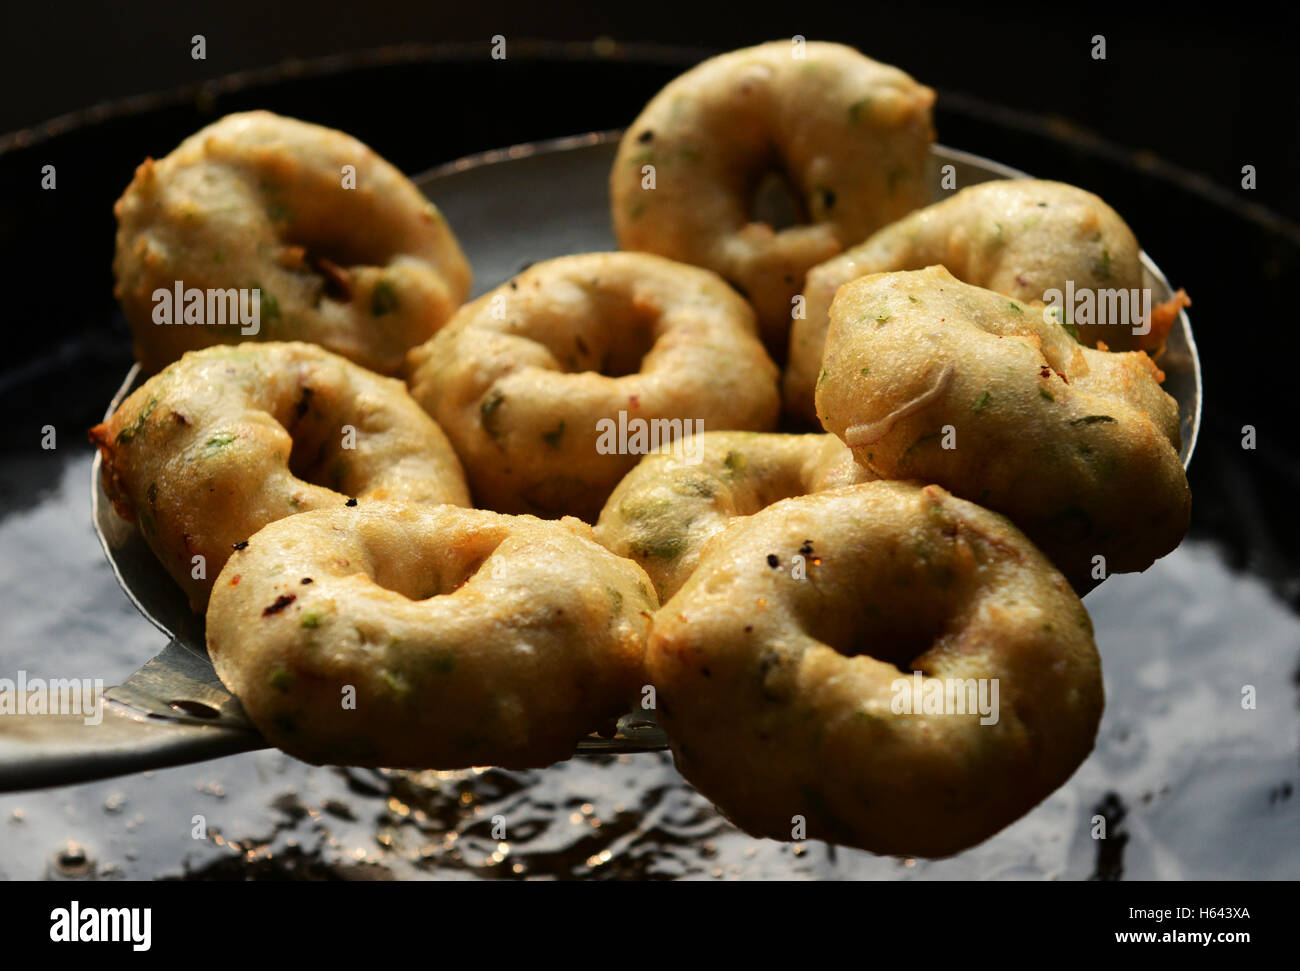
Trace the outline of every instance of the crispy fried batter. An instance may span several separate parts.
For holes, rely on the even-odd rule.
[[[1190,492],[1177,451],[1180,437],[1177,403],[1158,386],[1158,371],[1144,352],[1104,352],[1082,346],[1038,304],[1025,303],[957,280],[942,266],[871,275],[840,287],[832,306],[816,409],[824,426],[853,449],[856,459],[884,478],[935,482],[957,495],[1008,515],[1081,589],[1109,573],[1142,570],[1178,545],[1189,524]]]
[[[232,556],[216,582],[207,616],[207,643],[217,672],[267,738],[292,755],[316,763],[448,769],[490,764],[514,768],[542,767],[570,756],[577,741],[629,710],[644,679],[642,661],[650,615],[658,605],[648,579],[634,563],[610,554],[592,540],[590,527],[572,519],[553,522],[476,510],[361,499],[354,508],[337,505],[271,523]]]
[[[458,459],[445,435],[394,379],[381,377],[311,344],[270,342],[214,347],[188,353],[133,392],[107,421],[91,431],[91,438],[101,451],[103,487],[121,515],[136,522],[153,552],[185,591],[195,611],[204,609],[214,578],[234,547],[269,522],[309,509],[342,505],[351,496],[469,505],[469,495]]]
[[[1117,213],[1093,193],[1057,182],[1016,178],[973,185],[879,230],[866,241],[808,271],[805,291],[806,317],[794,321],[790,336],[789,363],[782,381],[786,409],[809,420],[815,418],[814,391],[820,370],[832,298],[841,285],[872,273],[920,269],[941,263],[956,279],[1025,301],[1045,301],[1047,290],[1064,290],[1069,280],[1077,291],[1134,290],[1144,286],[1137,239]],[[1118,350],[1159,348],[1173,320],[1160,327],[1154,321],[1147,336],[1135,335],[1132,327],[1077,323],[1079,338],[1091,346],[1101,339]]]
[[[117,297],[133,332],[136,356],[148,373],[158,370],[190,349],[250,339],[312,341],[378,372],[394,373],[408,349],[430,337],[465,299],[470,285],[470,269],[456,240],[437,208],[399,171],[360,142],[342,132],[261,111],[229,115],[193,135],[162,160],[145,160],[115,207],[118,227],[114,265]],[[179,281],[187,290],[259,289],[260,319],[256,335],[229,324],[158,324],[154,319],[156,290],[171,291]],[[346,268],[347,287],[337,286],[337,267]],[[355,173],[355,188],[344,184],[349,165]]]
[[[632,558],[648,572],[662,600],[671,597],[697,566],[703,546],[735,517],[750,515],[781,499],[874,479],[874,475],[854,461],[851,452],[834,435],[737,432],[706,432],[691,441],[690,447],[647,456],[621,481],[602,510],[595,532],[597,540],[614,552]]]
[[[753,312],[716,274],[645,253],[599,253],[562,257],[534,265],[512,280],[465,306],[439,334],[409,355],[408,375],[413,395],[447,432],[464,462],[477,503],[500,512],[556,516],[568,513],[593,522],[615,485],[649,449],[644,444],[636,454],[608,437],[610,424],[676,422],[674,439],[697,428],[763,430],[773,427],[779,410],[777,371],[755,335]]]
[[[784,500],[733,524],[706,545],[696,571],[655,616],[647,662],[658,693],[658,710],[681,773],[740,827],[757,836],[783,840],[817,838],[888,854],[945,856],[977,844],[1024,814],[1068,778],[1092,748],[1103,704],[1101,671],[1088,614],[1061,574],[1004,518],[932,486],[895,482],[871,482]],[[912,706],[913,672],[919,672],[923,696],[951,698],[943,707]],[[809,547],[816,552],[803,579],[790,566],[795,555]]]
[[[800,46],[777,41],[711,58],[669,83],[643,110],[624,136],[610,177],[614,226],[621,248],[647,251],[713,269],[738,287],[755,304],[764,341],[775,355],[784,355],[791,323],[792,298],[801,292],[807,270],[930,200],[926,161],[935,136],[930,115],[935,93],[898,69],[876,62],[845,45],[815,42]],[[764,177],[775,172],[785,180],[805,216],[803,224],[780,229],[755,220],[751,205]],[[647,189],[646,166],[653,166],[654,186]]]

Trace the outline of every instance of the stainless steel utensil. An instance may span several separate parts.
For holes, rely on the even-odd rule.
[[[120,685],[105,690],[100,725],[87,725],[81,715],[7,715],[0,719],[0,791],[64,784],[205,760],[268,746],[216,675],[205,649],[202,619],[191,612],[185,597],[157,561],[133,525],[118,517],[100,484],[100,459],[95,457],[92,470],[92,509],[97,533],[118,582],[137,609],[169,639],[163,651]],[[605,132],[512,147],[465,158],[433,170],[414,180],[440,206],[474,265],[477,295],[502,283],[527,263],[566,254],[616,249],[609,222],[607,180],[621,132]],[[1164,388],[1179,402],[1182,427],[1181,459],[1186,467],[1194,450],[1201,414],[1201,371],[1189,319],[1181,312],[1160,363],[1167,376]],[[667,740],[649,712],[625,716],[614,739],[591,737],[578,744],[576,755],[663,750]],[[933,185],[939,186],[938,167],[951,164],[960,188],[990,179],[1026,177],[1022,171],[938,145],[932,151]],[[1144,253],[1142,260],[1154,302],[1169,298],[1172,289],[1155,263]],[[108,409],[109,415],[142,380],[138,367],[131,369]]]

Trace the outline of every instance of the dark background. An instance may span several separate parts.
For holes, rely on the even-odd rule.
[[[626,2],[587,8],[547,3],[425,3],[232,0],[221,4],[136,2],[96,5],[37,3],[7,5],[0,57],[0,131],[8,131],[121,97],[163,91],[293,59],[308,60],[385,45],[478,42],[486,59],[491,36],[577,41],[601,38],[692,47],[704,54],[795,34],[849,43],[941,90],[1066,121],[1128,148],[1146,150],[1236,192],[1243,163],[1261,170],[1255,200],[1300,221],[1300,142],[1294,5],[1276,10],[1256,4],[1171,5],[900,3],[675,4]],[[456,127],[468,111],[509,111],[510,106],[460,85],[441,90],[393,92],[388,97],[408,110],[408,123],[440,131]],[[1107,60],[1091,59],[1091,38],[1098,33],[1107,38]],[[190,57],[190,37],[206,36],[207,60]],[[588,88],[586,96],[599,100],[609,93]]]
[[[11,275],[0,403],[14,418],[0,425],[0,449],[26,450],[50,414],[77,428],[94,423],[129,362],[125,330],[111,298],[112,204],[144,155],[162,156],[192,131],[230,111],[262,107],[349,130],[410,173],[490,147],[625,125],[664,82],[708,54],[792,34],[843,41],[908,71],[940,92],[935,118],[941,142],[1098,192],[1123,215],[1172,281],[1188,290],[1205,373],[1207,406],[1192,481],[1197,503],[1194,530],[1219,536],[1234,562],[1260,570],[1293,602],[1300,602],[1293,551],[1300,537],[1293,501],[1300,485],[1291,360],[1292,284],[1300,267],[1300,96],[1294,55],[1297,14],[1253,5],[1151,9],[1138,5],[1003,6],[907,3],[753,6],[626,4],[593,9],[526,4],[260,3],[239,0],[223,4],[9,5],[0,39],[0,138],[0,259]],[[43,164],[58,166],[58,192],[38,188]],[[508,60],[489,58],[492,35],[507,37]],[[207,60],[192,60],[190,37],[205,35]],[[1241,449],[1242,427],[1255,426],[1259,449]],[[1257,168],[1258,189],[1241,188],[1241,167]],[[1106,37],[1106,60],[1091,57],[1095,34]]]

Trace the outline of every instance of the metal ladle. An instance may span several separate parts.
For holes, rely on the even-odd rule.
[[[87,725],[82,715],[6,715],[0,719],[0,792],[73,783],[206,760],[269,746],[216,675],[205,649],[202,618],[193,614],[183,593],[154,557],[134,525],[119,518],[102,489],[98,455],[93,462],[92,507],[96,531],[115,576],[135,607],[169,639],[166,647],[122,684],[105,690],[100,725]],[[415,179],[422,190],[436,200],[473,262],[480,293],[508,279],[529,261],[567,254],[615,249],[608,208],[608,174],[621,132],[605,132],[503,149],[455,161]],[[1159,363],[1166,374],[1165,388],[1179,403],[1182,437],[1181,460],[1186,467],[1195,446],[1201,411],[1201,369],[1188,317],[1181,312]],[[625,715],[614,738],[591,737],[577,745],[576,755],[652,751],[666,748],[667,738],[648,712]],[[1025,178],[1023,173],[991,161],[936,145],[932,153],[936,187],[938,166],[953,164],[959,187],[998,178]],[[1157,265],[1143,252],[1142,260],[1154,303],[1167,299],[1173,292]],[[137,366],[131,370],[109,407],[109,414],[143,381]]]

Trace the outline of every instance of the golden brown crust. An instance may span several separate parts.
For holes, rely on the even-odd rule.
[[[751,515],[778,500],[874,479],[874,475],[854,461],[851,452],[833,435],[742,432],[706,432],[694,438],[687,448],[647,456],[620,482],[605,505],[595,529],[596,539],[615,553],[635,560],[650,576],[662,601],[672,596],[697,566],[703,546],[735,517]]]
[[[786,409],[809,420],[815,419],[814,390],[820,371],[831,302],[839,286],[872,273],[918,269],[942,264],[956,279],[1024,301],[1047,301],[1051,289],[1098,292],[1109,289],[1131,292],[1144,286],[1138,241],[1119,215],[1095,194],[1059,182],[1025,179],[991,181],[971,186],[877,231],[866,241],[810,270],[804,291],[806,316],[795,320],[791,330],[789,362],[782,380]],[[1168,329],[1153,326],[1145,337],[1133,334],[1135,327],[1076,323],[1080,340],[1091,346],[1101,339],[1115,350],[1158,349]]]
[[[572,519],[553,522],[476,510],[363,500],[354,507],[334,506],[268,524],[225,564],[206,615],[208,648],[218,673],[268,740],[291,754],[314,763],[448,769],[490,764],[514,768],[542,767],[571,756],[575,743],[630,709],[645,678],[642,663],[649,619],[657,604],[647,576],[633,563],[610,554],[592,540],[590,527]]]
[[[1178,405],[1157,384],[1154,367],[1144,352],[1107,353],[1079,345],[1058,323],[1046,321],[1042,304],[1023,303],[958,281],[941,266],[923,270],[875,274],[840,287],[833,303],[816,406],[823,425],[853,448],[856,459],[886,479],[910,478],[938,484],[963,497],[1008,515],[1081,590],[1110,573],[1142,570],[1178,545],[1189,524],[1191,496],[1179,455]]]
[[[929,149],[935,138],[930,115],[935,93],[897,69],[869,59],[850,47],[833,43],[776,41],[710,58],[673,81],[649,102],[624,135],[610,178],[614,227],[622,249],[644,250],[712,269],[740,288],[757,309],[764,341],[775,354],[784,355],[790,327],[793,297],[802,291],[805,271],[930,200],[926,178]],[[783,172],[806,215],[805,224],[778,231],[752,219],[750,207],[761,178],[773,170]],[[654,189],[646,188],[646,166],[653,166]]]
[[[270,342],[215,347],[190,352],[132,393],[106,422],[92,430],[91,437],[101,451],[103,487],[120,515],[137,523],[145,540],[199,611],[206,603],[214,579],[234,547],[267,523],[304,510],[341,505],[351,496],[469,505],[469,495],[459,463],[445,435],[409,396],[399,380],[381,377],[311,344]]]
[[[1065,781],[1091,750],[1104,699],[1100,666],[1087,613],[1064,579],[1009,521],[935,487],[896,482],[872,482],[781,501],[733,524],[707,545],[697,570],[655,616],[648,657],[660,721],[668,731],[679,771],[750,834],[781,840],[820,838],[881,853],[943,857],[978,843],[1022,815]],[[921,671],[922,699],[942,691],[943,704],[912,709],[914,671]],[[789,569],[794,554],[810,546],[814,554],[805,580]]]
[[[162,160],[146,159],[114,208],[118,226],[114,265],[116,293],[133,333],[136,356],[147,372],[155,372],[190,349],[251,339],[312,341],[383,374],[397,371],[407,350],[435,332],[467,296],[471,272],[456,240],[439,211],[400,172],[365,145],[342,132],[261,111],[228,115],[190,137]],[[182,323],[182,307],[171,307],[174,324],[155,323],[156,291],[173,292],[177,284],[199,291],[256,288],[261,293],[257,329],[207,321],[202,325]]]
[[[710,272],[644,253],[597,253],[562,257],[534,265],[506,284],[466,305],[435,338],[411,352],[407,369],[412,394],[448,433],[465,465],[477,504],[503,512],[556,516],[568,513],[593,522],[614,486],[650,448],[651,434],[677,439],[698,429],[769,429],[780,412],[776,370],[755,335],[752,309],[719,278]]]

